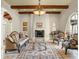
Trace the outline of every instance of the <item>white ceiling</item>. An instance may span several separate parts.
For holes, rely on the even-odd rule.
[[[11,5],[38,5],[38,0],[4,0]],[[41,4],[46,5],[69,5],[71,1],[72,0],[41,0]]]
[[[38,5],[38,0],[4,0],[10,5]],[[41,0],[41,5],[69,5],[70,4],[72,0]],[[46,11],[56,11],[60,12],[64,10],[65,9],[43,9]],[[26,12],[30,11],[34,11],[36,9],[18,9],[18,11],[28,11]]]

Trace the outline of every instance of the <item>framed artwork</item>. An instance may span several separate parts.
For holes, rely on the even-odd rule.
[[[23,22],[23,31],[27,31],[28,26],[27,22]]]
[[[23,31],[27,31],[27,27],[23,27]]]
[[[27,26],[27,22],[23,22],[23,26]]]

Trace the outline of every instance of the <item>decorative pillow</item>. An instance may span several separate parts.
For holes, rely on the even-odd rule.
[[[17,40],[15,35],[12,35],[13,40],[16,42]]]
[[[28,35],[25,35],[25,37],[28,37]]]
[[[10,36],[8,36],[8,39],[12,42],[14,42],[13,38]]]
[[[70,42],[70,47],[73,48],[77,48],[78,41],[74,39],[73,38]]]
[[[16,39],[18,42],[19,38],[19,34],[14,35],[16,36]]]
[[[73,39],[69,42],[73,45],[77,45],[77,40]]]

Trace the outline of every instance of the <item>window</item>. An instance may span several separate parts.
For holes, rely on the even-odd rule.
[[[78,22],[77,24],[78,20],[78,14],[77,13],[73,13],[75,14],[70,15],[69,19],[66,24],[65,31],[67,33],[71,35],[73,34],[77,34],[78,32]]]
[[[78,32],[78,22],[77,24],[78,20],[78,15],[76,14],[74,14],[71,16],[70,23],[72,23],[70,26],[72,27],[71,32],[72,30],[72,34],[77,34]],[[71,22],[72,21],[74,22]]]

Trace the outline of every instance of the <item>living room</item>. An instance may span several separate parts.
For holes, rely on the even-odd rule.
[[[53,56],[55,56],[55,54],[57,54],[56,57],[50,57],[46,59],[56,59],[54,58],[63,59],[77,59],[78,54],[77,52],[78,46],[77,48],[77,49],[71,50],[73,49],[68,49],[68,51],[65,50],[65,47],[63,47],[63,42],[64,41],[60,40],[61,39],[67,39],[68,36],[70,36],[69,40],[70,39],[76,39],[78,43],[78,22],[77,24],[78,18],[78,14],[77,16],[78,10],[77,12],[78,8],[78,3],[77,1],[79,0],[61,0],[57,1],[59,0],[54,1],[42,0],[35,0],[37,1],[31,0],[33,1],[25,0],[21,1],[17,0],[16,1],[12,0],[3,0],[1,1],[2,7],[1,5],[1,10],[2,20],[1,18],[2,24],[1,22],[2,29],[1,27],[2,31],[1,30],[2,34],[2,40],[3,44],[2,46],[3,50],[2,51],[4,52],[2,52],[4,59],[17,59],[21,58],[26,59],[33,59],[29,57],[26,57],[25,53],[29,51],[27,51],[24,53],[25,50],[29,50],[31,49],[31,45],[34,50],[34,51],[36,50],[40,50],[41,52],[39,53],[35,52],[31,51],[32,54],[32,52],[37,54],[38,56],[39,57],[35,59],[41,59],[47,56],[43,56],[42,58],[42,49],[43,51],[43,52],[47,53],[47,50],[49,50],[52,48],[53,51],[51,52],[50,50],[49,53],[50,55],[52,52],[55,53]],[[24,46],[19,48],[17,46],[17,50],[10,49],[12,51],[8,51],[11,46],[12,49],[14,47],[12,47],[14,43],[14,42],[19,46]],[[17,36],[17,39],[19,39],[19,37],[21,37],[25,40],[17,40],[20,42],[18,43],[14,41],[17,41],[10,38],[13,37],[14,39],[14,36]],[[55,34],[59,35],[61,37],[58,41],[57,38],[54,43],[55,36],[56,36]],[[38,10],[39,8],[39,12],[40,11],[38,15],[33,14],[34,11]],[[41,10],[42,9],[44,10],[42,11],[46,11],[46,14],[42,15],[40,14]],[[13,44],[11,43],[10,45],[10,42],[6,41],[8,37],[9,40],[13,42]],[[72,22],[73,24],[73,20],[75,20],[75,25],[73,26],[74,25],[69,22]],[[58,48],[58,51],[58,52],[54,51],[56,50],[55,49],[57,50]],[[57,53],[59,52],[60,55],[59,54],[59,57]],[[17,58],[14,58],[16,54]],[[54,46],[54,47],[48,47],[50,46]],[[24,47],[25,45],[27,47]],[[22,56],[25,55],[25,57]],[[7,49],[5,48],[8,47]],[[79,45],[75,45],[77,46]],[[44,48],[45,46],[45,50]],[[51,48],[49,49],[47,48]],[[40,56],[41,54],[41,58]],[[39,7],[36,7],[37,6]],[[42,8],[41,7],[42,5]],[[28,56],[28,53],[27,54]]]

